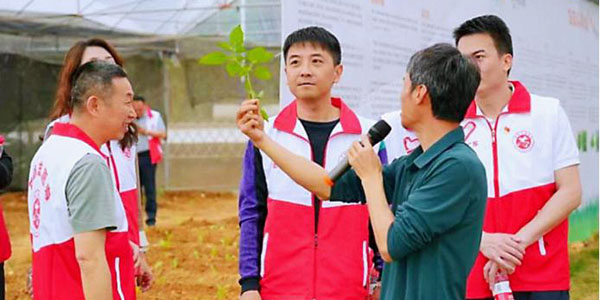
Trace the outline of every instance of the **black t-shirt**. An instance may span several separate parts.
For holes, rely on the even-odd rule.
[[[322,166],[323,166],[323,160],[325,152],[325,148],[328,141],[330,135],[333,129],[339,121],[340,119],[328,122],[317,122],[302,120],[300,120],[306,132],[310,142],[312,150],[313,156],[313,161]]]
[[[312,150],[313,156],[313,161],[322,166],[325,153],[325,149],[331,133],[333,129],[339,121],[340,119],[329,122],[317,122],[302,120],[301,121],[304,127],[310,142]],[[313,202],[315,210],[315,234],[317,233],[319,213],[320,207],[320,201],[313,194]]]

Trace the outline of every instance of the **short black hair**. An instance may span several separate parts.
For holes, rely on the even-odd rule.
[[[466,21],[454,30],[453,35],[457,46],[459,41],[463,36],[481,33],[489,34],[493,40],[496,48],[499,54],[505,54],[507,53],[513,55],[513,51],[512,40],[509,28],[502,19],[495,15],[482,15]]]
[[[419,51],[410,58],[407,68],[408,75],[412,83],[411,90],[415,89],[417,85],[425,85],[431,100],[432,112],[437,119],[455,122],[461,122],[464,118],[466,112],[475,95],[480,82],[480,74],[477,65],[469,58],[461,54],[456,48],[449,44],[445,43],[440,43]]]
[[[136,101],[140,101],[145,102],[145,98],[143,96],[139,95],[134,95],[133,100]]]
[[[92,61],[79,66],[76,70],[72,78],[71,99],[71,107],[79,107],[90,95],[97,95],[103,97],[112,94],[112,80],[115,78],[127,78],[126,72],[119,66],[115,64],[102,61]]]
[[[295,44],[300,43],[306,43],[306,42],[320,45],[325,50],[331,54],[335,65],[339,65],[341,62],[341,47],[339,41],[332,33],[321,27],[315,26],[310,26],[295,31],[289,35],[287,37],[284,43],[283,51],[285,63],[287,60],[287,54],[290,47]]]

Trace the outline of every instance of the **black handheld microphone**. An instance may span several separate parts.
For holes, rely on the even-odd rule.
[[[387,122],[383,120],[380,120],[372,126],[369,130],[367,134],[370,142],[373,146],[377,144],[387,136],[391,130],[391,128]],[[324,180],[328,185],[333,186],[334,182],[340,178],[344,173],[350,169],[350,165],[347,157],[344,157],[344,159],[338,163],[338,165],[328,173],[328,176]]]

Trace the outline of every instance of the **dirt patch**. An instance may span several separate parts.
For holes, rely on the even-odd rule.
[[[237,215],[237,196],[228,193],[180,192],[169,192],[160,196],[157,226],[146,230],[151,244],[147,259],[153,268],[156,281],[151,291],[144,293],[138,292],[138,299],[148,300],[179,299],[185,300],[208,299],[237,299],[239,292],[237,269],[239,234]],[[26,198],[22,193],[13,193],[0,196],[12,242],[13,256],[5,264],[7,287],[7,300],[30,299],[25,292],[25,275],[31,261]],[[572,282],[571,299],[598,299],[598,235],[587,241],[572,244],[570,248]]]
[[[156,300],[161,299],[236,299],[239,293],[237,269],[237,259],[239,232],[237,222],[237,197],[233,194],[221,193],[178,192],[166,193],[159,198],[159,206],[157,226],[147,229],[148,238],[151,243],[147,261],[154,267],[155,283],[152,289],[146,293],[138,292],[138,299]],[[30,265],[31,259],[26,198],[22,193],[13,193],[0,196],[11,238],[13,255],[5,264],[7,292],[7,299],[13,300],[22,299],[30,299],[25,290],[26,272]]]

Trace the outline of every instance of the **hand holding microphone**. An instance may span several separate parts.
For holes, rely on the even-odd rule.
[[[375,145],[385,138],[391,130],[391,128],[384,120],[380,120],[370,128],[363,142],[355,142],[348,152],[348,155],[333,169],[329,172],[327,177],[323,179],[329,186],[333,186],[335,181],[339,179],[343,174],[351,168],[349,157],[355,158],[355,163],[360,165],[355,166],[355,170],[362,180],[362,171],[370,165],[377,163],[380,165],[377,155],[370,149],[371,145]],[[361,160],[359,157],[363,156],[361,152],[369,157]]]

